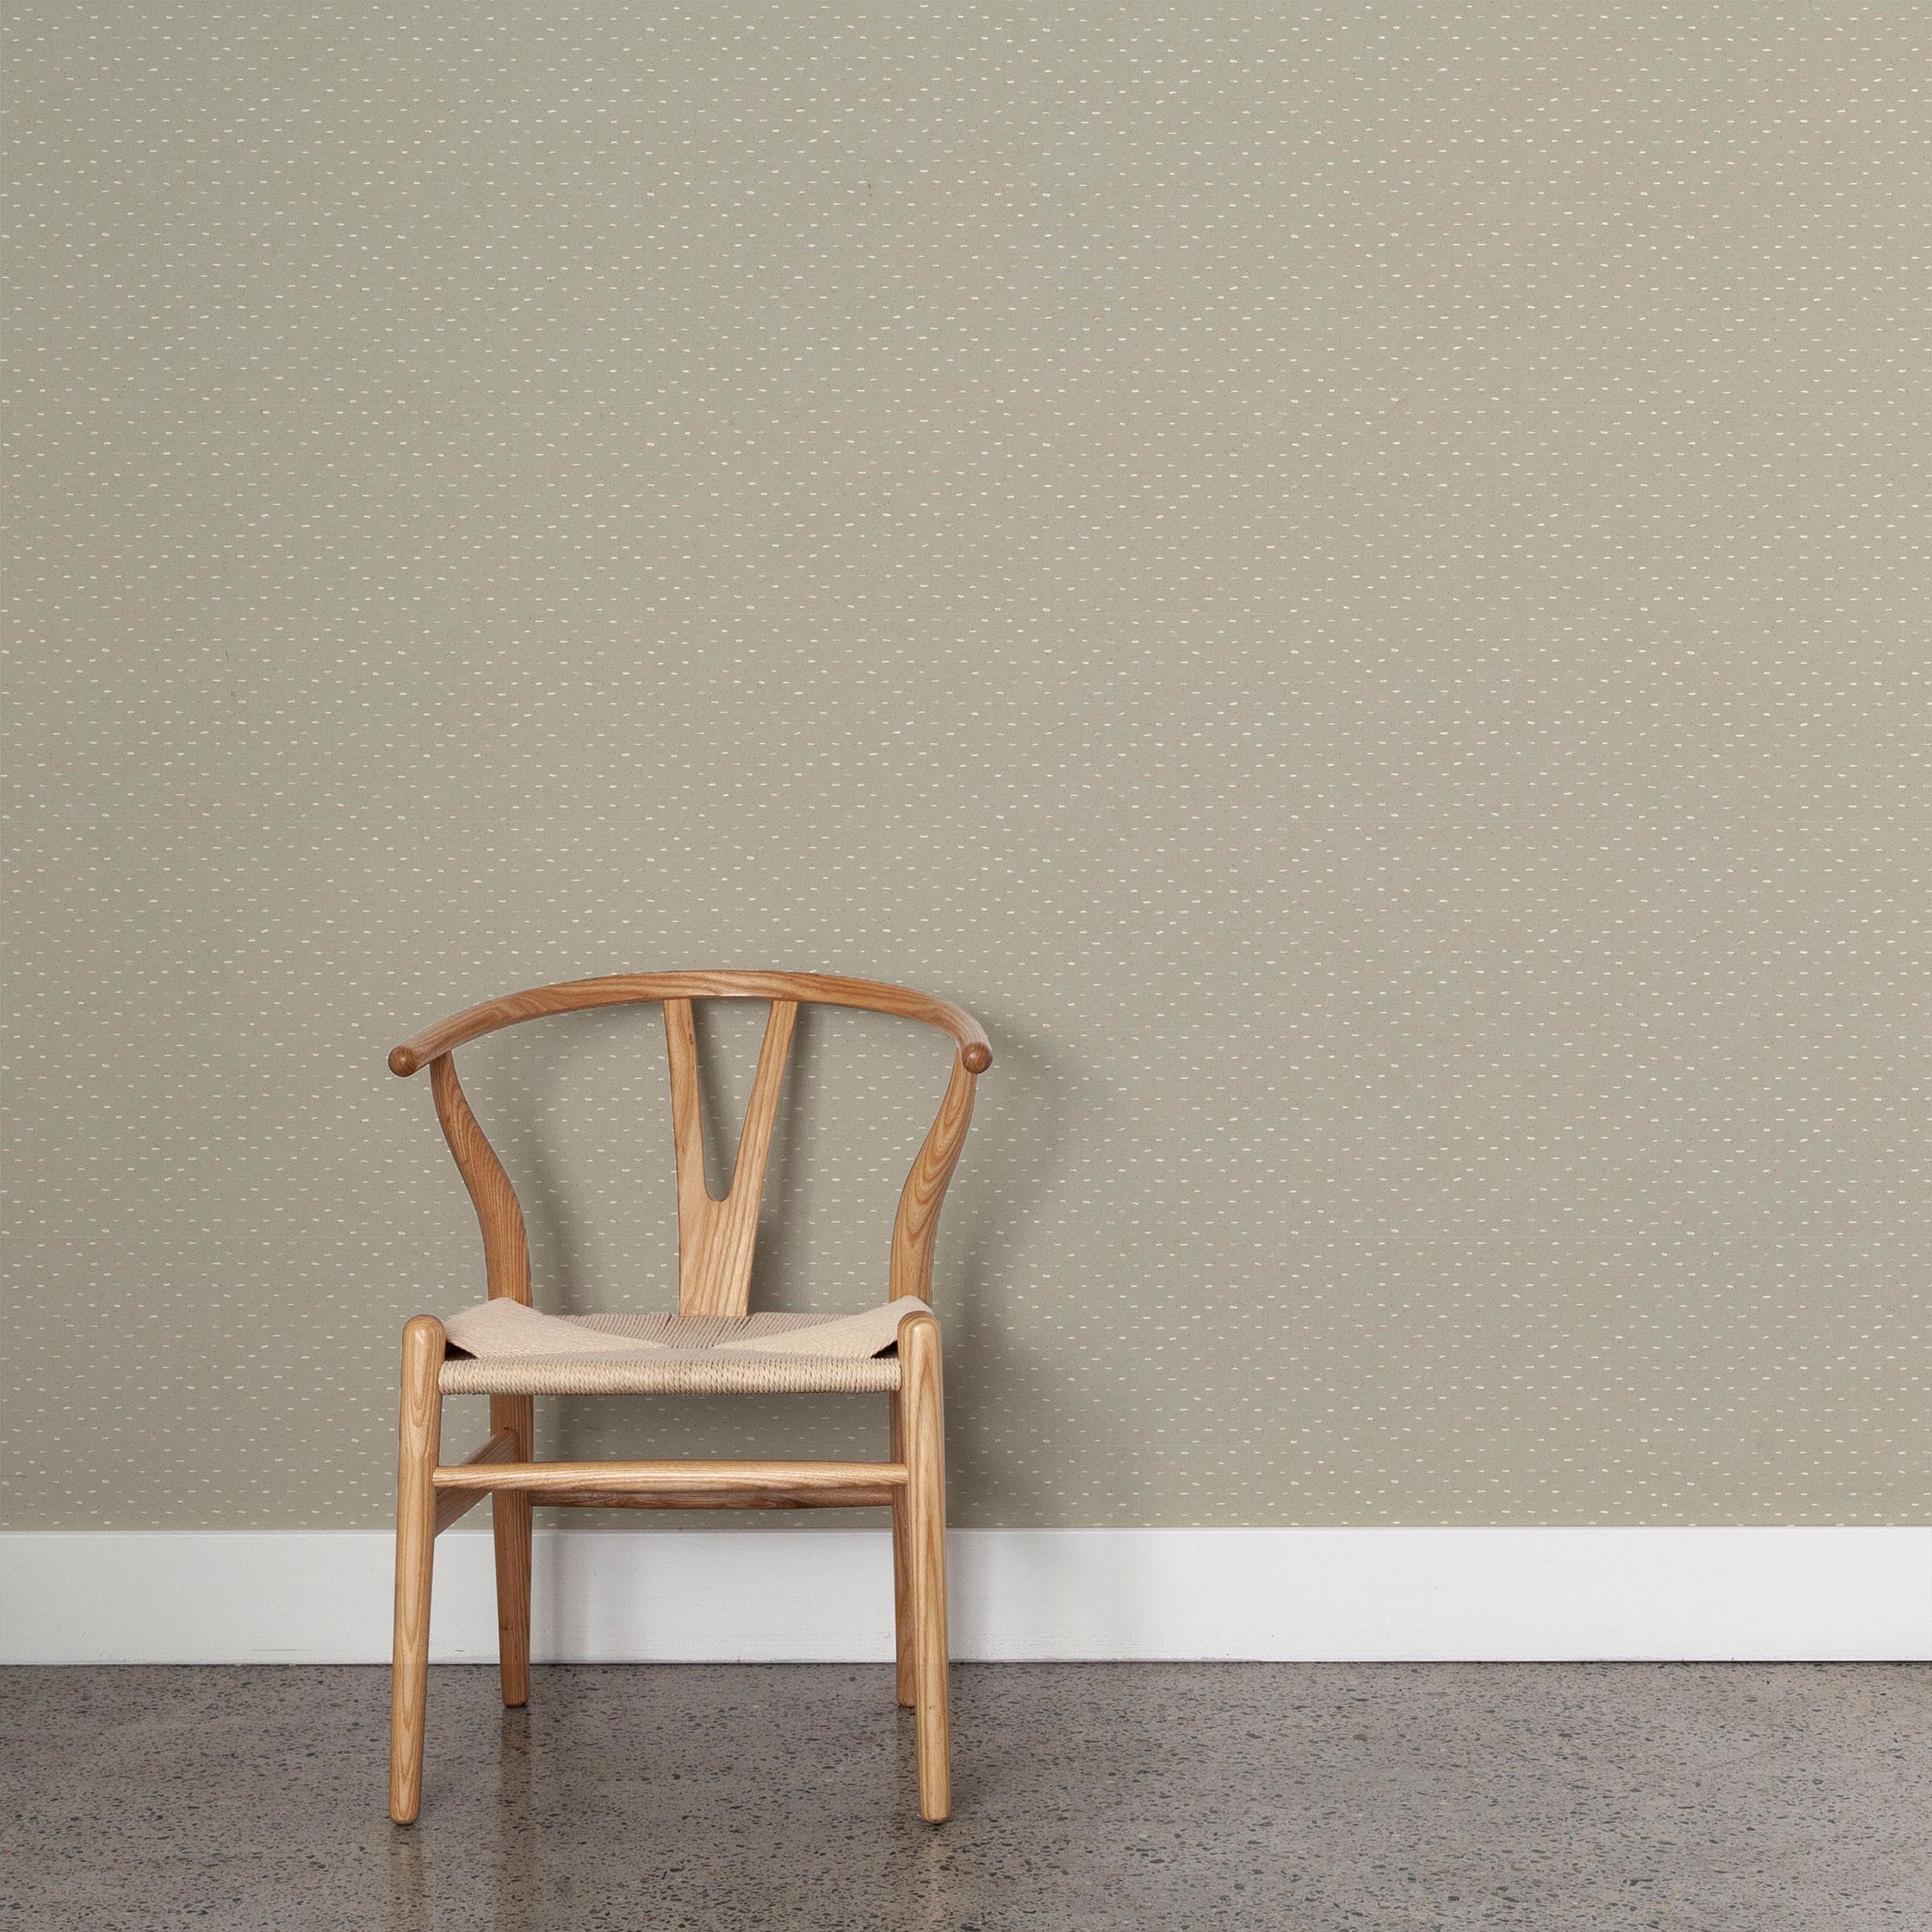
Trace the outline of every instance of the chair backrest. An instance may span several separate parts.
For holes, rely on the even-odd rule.
[[[952,1003],[885,983],[808,973],[704,972],[611,976],[525,990],[474,1006],[419,1033],[390,1053],[390,1070],[406,1078],[427,1065],[440,1122],[479,1216],[490,1296],[531,1301],[527,1232],[514,1185],[469,1107],[456,1077],[452,1051],[469,1041],[530,1019],[616,1004],[662,1003],[669,1061],[679,1213],[680,1315],[734,1315],[747,1312],[749,1278],[769,1146],[799,1003],[824,1004],[882,1012],[916,1020],[947,1032],[956,1046],[949,1087],[902,1188],[891,1237],[890,1295],[928,1298],[939,1213],[971,1120],[976,1076],[990,1064],[990,1046],[977,1021]],[[766,1000],[770,1008],[729,1191],[720,1199],[707,1185],[692,1001],[700,999]]]

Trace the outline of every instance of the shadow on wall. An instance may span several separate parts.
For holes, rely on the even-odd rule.
[[[1013,1231],[1027,1225],[1056,1181],[1083,1081],[1052,1050],[1046,1037],[1004,1014],[977,1014],[994,1045],[993,1067],[980,1084],[974,1125],[961,1166],[972,1170],[973,1186],[950,1195],[939,1238],[934,1292],[945,1336],[949,1487],[956,1497],[961,1487],[999,1471],[996,1486],[1009,1507],[1023,1496],[1021,1521],[1051,1521],[1053,1500],[1044,1490],[1038,1463],[1013,1452],[1010,1425],[995,1435],[972,1394],[976,1381],[1001,1387],[1022,1418],[1053,1418],[1055,1433],[1080,1432],[1107,1397],[1009,1318]],[[1078,1293],[1079,1283],[1055,1285]]]
[[[1096,1118],[1095,1073],[1067,1063],[1045,1036],[997,1011],[986,1015],[996,1058],[977,1090],[975,1122],[942,1217],[933,1292],[947,1337],[950,1486],[956,1521],[971,1517],[973,1496],[998,1494],[1002,1516],[1049,1519],[1056,1460],[1039,1443],[1119,1431],[1118,1389],[1099,1384],[1018,1319],[1022,1307],[1063,1298],[1080,1284],[1020,1280],[1019,1241],[1060,1182],[1075,1113]],[[572,1015],[492,1041],[462,1071],[474,1106],[518,1190],[530,1238],[536,1305],[557,1313],[676,1305],[676,1191],[661,1009],[652,1004]],[[920,1027],[803,1009],[770,1150],[751,1302],[756,1308],[861,1307],[885,1298],[891,1221],[901,1187],[943,1091],[947,1059]],[[575,1455],[784,1454],[861,1457],[883,1452],[873,1408],[841,1397],[688,1398],[676,1404],[616,1396],[593,1404],[539,1403],[540,1452]],[[747,1001],[697,1008],[709,1183],[716,1191],[728,1181],[766,1007]],[[853,1075],[850,1048],[869,1023],[886,1057],[862,1078]],[[450,1271],[452,1308],[481,1294],[468,1249]],[[877,1527],[872,1513],[815,1512],[813,1527]],[[572,1512],[572,1521],[664,1526],[630,1513]],[[980,1393],[994,1389],[1006,1419],[996,1422]],[[813,1155],[830,1147],[831,1174]]]

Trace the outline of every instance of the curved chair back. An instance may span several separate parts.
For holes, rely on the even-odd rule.
[[[969,1125],[976,1075],[990,1066],[990,1045],[977,1022],[954,1004],[890,984],[811,973],[701,972],[610,976],[525,990],[472,1007],[415,1034],[388,1055],[391,1071],[407,1078],[427,1065],[440,1122],[479,1216],[490,1297],[507,1295],[527,1305],[531,1298],[527,1232],[515,1188],[464,1097],[452,1059],[456,1046],[525,1021],[609,1005],[662,1003],[669,1061],[679,1212],[679,1314],[696,1316],[745,1315],[769,1146],[799,1004],[824,1004],[887,1013],[931,1026],[949,1034],[956,1047],[948,1088],[902,1190],[890,1246],[890,1295],[928,1299],[939,1213]],[[770,1009],[729,1192],[713,1197],[706,1183],[693,1001],[702,999],[766,1000]]]

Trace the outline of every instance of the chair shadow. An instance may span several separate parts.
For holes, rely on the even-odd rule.
[[[1033,1387],[1061,1414],[1079,1401],[1079,1381],[1029,1347],[1013,1324],[1000,1319],[1001,1288],[1012,1286],[1016,1235],[1059,1176],[1077,1097],[1088,1079],[1055,1053],[1041,1034],[996,1012],[985,1020],[995,1045],[993,1065],[980,1084],[973,1129],[942,1223],[935,1263],[935,1301],[947,1340],[949,1464],[980,1471],[1002,1459],[989,1410],[972,1400],[974,1385]],[[1001,1483],[1007,1509],[1016,1507],[1015,1487],[1026,1490],[1021,1516],[1036,1517],[1045,1501],[1036,1478],[1027,1479],[1009,1459]]]
[[[994,1489],[1003,1519],[1040,1521],[1052,1509],[1042,1471],[1013,1451],[1012,1402],[978,1402],[977,1389],[1013,1391],[1022,1409],[1051,1418],[1055,1433],[1079,1435],[1101,1419],[1101,1397],[1075,1371],[1034,1345],[1001,1311],[1010,1306],[1021,1232],[1062,1175],[1078,1103],[1100,1077],[1091,1067],[1071,1065],[1040,1031],[995,1007],[984,1013],[995,1045],[995,1063],[979,1084],[977,1117],[941,1224],[933,1294],[948,1341],[949,1444],[955,1478]],[[592,1312],[609,1298],[596,1280],[595,1249],[569,1207],[572,1189],[564,1143],[543,1125],[565,1108],[583,1069],[576,1056],[642,1058],[645,1075],[633,1084],[643,1117],[658,1110],[664,1164],[650,1162],[649,1184],[662,1184],[674,1203],[668,1088],[655,1007],[578,1015],[575,1051],[511,1060],[487,1083],[479,1115],[501,1149],[523,1203],[537,1273],[537,1305],[555,1312]],[[754,1306],[799,1306],[801,1272],[776,1225],[797,1192],[815,1104],[815,1075],[836,1035],[810,1007],[802,1009],[770,1149],[753,1293]],[[729,1041],[702,1002],[695,1011],[709,1168],[729,1174],[739,1123],[730,1084],[749,1089],[765,1009],[752,1001]],[[647,1299],[659,1307],[675,1295],[675,1237],[671,1257],[655,1253],[638,1279],[662,1282],[668,1293]],[[725,1081],[727,1059],[742,1063],[736,1084]],[[840,1512],[827,1526],[848,1526],[852,1520]],[[654,1123],[639,1118],[641,1145]]]

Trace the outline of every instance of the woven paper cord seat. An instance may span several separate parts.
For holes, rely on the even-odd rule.
[[[469,1352],[446,1356],[438,1377],[442,1394],[732,1394],[893,1392],[900,1386],[900,1364],[894,1348],[898,1321],[927,1305],[916,1298],[906,1298],[856,1315],[759,1313],[733,1317],[683,1317],[663,1312],[554,1317],[508,1301],[488,1302],[452,1319],[446,1326],[452,1346]]]

